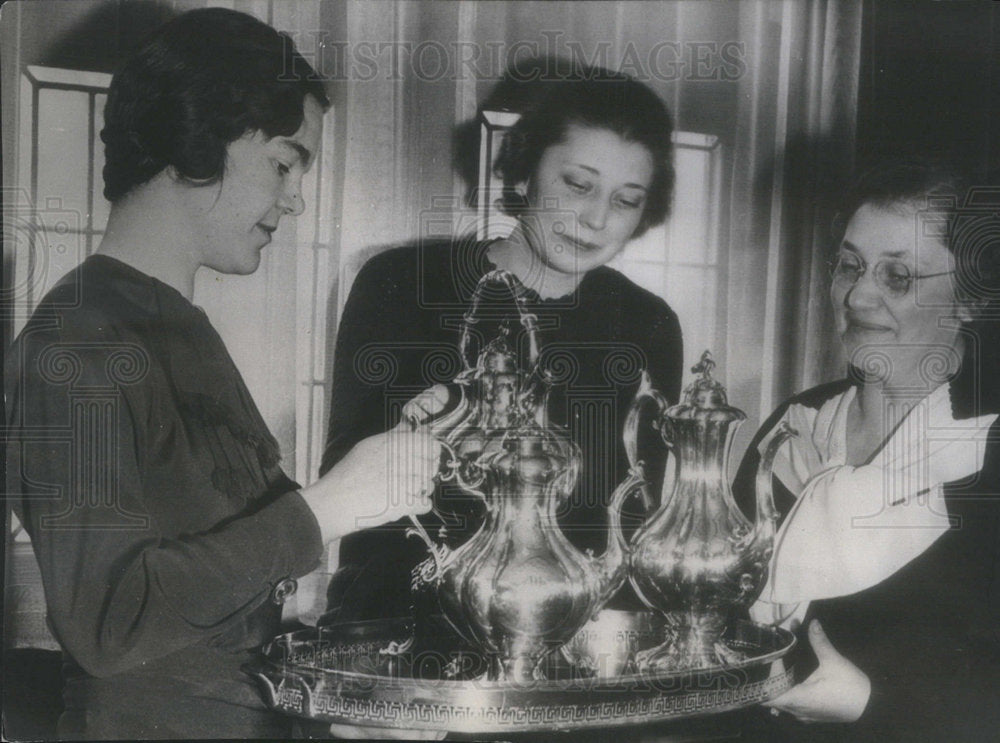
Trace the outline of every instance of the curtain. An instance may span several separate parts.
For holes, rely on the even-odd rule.
[[[746,429],[753,429],[785,396],[844,374],[844,362],[832,325],[827,273],[835,199],[852,179],[861,34],[861,3],[851,0],[816,0],[812,2],[740,2],[740,33],[749,46],[747,73],[742,80],[733,160],[728,257],[727,351],[731,395],[751,416]]]

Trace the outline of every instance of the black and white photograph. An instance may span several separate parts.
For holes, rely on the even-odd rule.
[[[3,254],[4,484],[2,739],[6,741],[355,739],[620,743],[1000,742],[1000,3],[974,0],[13,0],[0,5]]]

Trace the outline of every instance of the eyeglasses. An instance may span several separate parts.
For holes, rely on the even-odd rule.
[[[875,283],[886,295],[896,298],[904,296],[909,292],[913,281],[953,274],[955,270],[919,275],[913,274],[905,263],[894,260],[883,260],[874,265],[873,276]],[[848,286],[856,284],[868,270],[868,264],[859,256],[850,252],[842,252],[830,265],[830,271],[833,282]]]

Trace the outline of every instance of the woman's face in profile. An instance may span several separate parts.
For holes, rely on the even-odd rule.
[[[833,273],[831,292],[837,330],[853,363],[864,369],[868,353],[890,354],[893,364],[913,364],[911,372],[918,373],[920,364],[932,355],[943,361],[951,349],[957,348],[957,333],[954,325],[940,322],[947,317],[963,317],[964,313],[955,300],[951,272],[955,267],[953,255],[936,237],[920,238],[918,215],[912,208],[886,209],[864,204],[851,218],[835,259],[838,263]],[[892,369],[893,374],[906,370]]]
[[[532,250],[546,267],[568,274],[582,274],[605,264],[618,254],[635,232],[644,210],[654,171],[652,156],[643,145],[625,140],[611,130],[570,125],[563,140],[545,150],[528,188],[528,195],[531,211],[522,221]]]
[[[193,204],[191,220],[200,248],[199,263],[223,273],[251,274],[259,267],[262,250],[269,244],[282,216],[298,216],[304,207],[301,191],[303,176],[310,167],[318,150],[322,129],[323,108],[313,96],[305,96],[303,103],[303,121],[298,130],[290,136],[268,137],[259,131],[248,132],[227,146],[226,175],[218,184],[189,190]]]

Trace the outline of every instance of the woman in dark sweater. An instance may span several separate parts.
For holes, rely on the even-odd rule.
[[[316,567],[327,543],[351,530],[360,518],[395,519],[430,508],[429,497],[417,496],[436,468],[438,447],[430,438],[402,432],[360,442],[327,477],[301,489],[280,470],[280,452],[222,341],[205,314],[191,303],[195,273],[202,265],[227,274],[252,274],[281,219],[302,213],[302,177],[316,156],[327,97],[289,38],[246,14],[215,8],[185,13],[157,31],[112,80],[105,112],[105,194],[113,206],[100,248],[47,293],[6,357],[7,489],[28,532],[41,570],[50,628],[64,650],[65,706],[58,731],[61,739],[280,739],[289,736],[290,724],[267,708],[254,677],[242,669],[279,630],[281,602],[294,591],[296,579]],[[399,480],[387,477],[386,457],[402,443],[420,454]]]
[[[805,681],[771,703],[774,711],[791,713],[755,726],[762,740],[995,741],[1000,731],[1000,451],[997,320],[994,309],[1000,254],[988,226],[992,216],[974,208],[956,209],[964,195],[952,176],[922,162],[886,164],[863,178],[844,213],[849,217],[833,268],[831,293],[837,325],[851,362],[850,378],[801,393],[783,404],[759,431],[737,476],[737,493],[750,494],[758,455],[781,420],[798,431],[776,460],[776,492],[784,521],[776,539],[768,585],[752,613],[760,621],[777,621],[803,629],[797,668]]]
[[[397,425],[401,403],[431,386],[450,382],[461,368],[457,339],[476,282],[496,267],[514,273],[540,329],[542,353],[559,379],[550,397],[549,420],[565,426],[583,450],[585,467],[579,488],[559,516],[562,527],[577,546],[602,551],[606,538],[604,507],[615,486],[626,476],[628,466],[620,439],[625,416],[644,368],[669,398],[676,399],[681,379],[682,341],[677,317],[664,302],[605,265],[634,237],[667,218],[673,184],[669,115],[663,103],[645,86],[619,74],[592,70],[547,85],[505,137],[496,167],[505,184],[506,210],[518,218],[510,237],[485,243],[471,239],[390,250],[371,259],[360,271],[346,306],[337,341],[329,435],[322,471],[335,463],[360,438]],[[405,522],[358,534],[342,543],[341,564],[331,596],[343,619],[408,613],[410,570],[427,555],[421,542],[403,537]],[[480,523],[475,504],[442,487],[435,500],[446,521],[425,520],[431,534],[443,525],[454,544],[466,540]],[[513,317],[511,299],[496,291],[481,306],[480,342],[494,337],[499,317]]]

